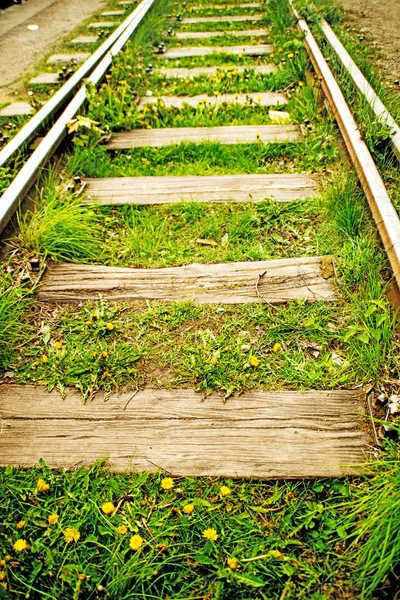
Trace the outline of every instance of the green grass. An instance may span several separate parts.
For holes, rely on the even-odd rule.
[[[289,203],[278,203],[272,199],[258,203],[217,205],[191,202],[151,207],[139,207],[131,206],[95,208],[96,221],[101,228],[102,252],[95,260],[103,264],[149,268],[184,265],[194,262],[209,263],[248,260],[266,260],[270,258],[319,255],[321,242],[316,232],[318,213],[316,208],[313,213],[310,201],[297,201]],[[204,246],[197,242],[198,239],[210,239],[217,243],[214,247]]]
[[[28,593],[30,598],[108,598],[118,600],[133,598],[173,598],[177,600],[189,598],[207,598],[263,599],[276,598],[329,600],[345,587],[354,566],[352,556],[345,553],[345,544],[338,550],[334,542],[337,535],[337,516],[334,506],[348,497],[351,485],[337,481],[295,482],[280,483],[191,478],[175,479],[171,490],[162,489],[162,474],[111,474],[97,462],[89,469],[80,468],[71,472],[49,470],[44,463],[39,469],[17,470],[10,467],[0,471],[0,494],[3,516],[0,555],[4,576],[0,593],[5,599]],[[66,543],[64,532],[72,526],[81,535],[76,542]],[[14,551],[13,545],[17,539],[25,539],[30,548],[21,552]],[[138,550],[130,550],[130,538],[135,535],[141,536],[142,544]],[[102,506],[106,502],[112,502],[117,509],[112,515],[103,514]],[[203,531],[213,528],[218,538],[214,541],[205,540]],[[49,484],[48,491],[39,492],[37,486],[39,478]],[[237,559],[237,568],[228,567],[228,559]],[[186,515],[183,508],[189,504],[195,509]],[[49,525],[48,518],[57,514],[57,522]],[[228,489],[229,495],[222,496],[221,485]]]
[[[44,179],[38,197],[37,205],[33,210],[29,210],[19,217],[19,233],[13,244],[22,246],[29,255],[41,255],[44,259],[49,258],[60,261],[75,261],[82,262],[95,259],[99,251],[98,235],[100,232],[95,221],[87,211],[81,207],[79,200],[73,198],[71,193],[66,193],[61,190],[62,185],[57,185],[52,173]]]

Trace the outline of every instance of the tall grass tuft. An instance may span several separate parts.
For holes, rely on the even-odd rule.
[[[100,229],[96,223],[92,211],[80,205],[80,201],[69,194],[63,194],[54,176],[50,175],[41,187],[37,204],[33,211],[29,211],[19,217],[19,232],[18,241],[29,252],[44,256],[56,261],[67,261],[82,262],[98,258],[100,253]]]
[[[21,288],[13,287],[11,279],[0,270],[0,371],[8,369],[10,364],[14,357],[16,348],[20,342],[26,338],[28,326],[26,323],[26,316],[30,307],[31,299]]]
[[[391,579],[396,580],[395,572],[400,563],[400,449],[398,445],[391,444],[383,458],[366,465],[371,477],[353,489],[352,497],[344,504],[343,525],[350,543],[349,550],[354,552],[357,560],[357,566],[352,578],[361,588],[360,600],[369,600],[376,597],[376,593],[383,583],[387,586]],[[392,425],[400,435],[400,425]],[[389,590],[384,597],[394,597]]]

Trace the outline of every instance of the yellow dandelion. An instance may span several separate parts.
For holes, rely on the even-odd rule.
[[[277,342],[277,343],[274,344],[273,348],[273,352],[278,353],[276,352],[280,352],[282,348],[281,344]]]
[[[193,503],[188,503],[190,504],[186,504],[183,508],[183,512],[186,514],[190,514],[194,511],[194,507],[195,508]]]
[[[109,354],[105,351],[103,351],[102,350],[101,355],[102,358],[106,358],[108,355]]]
[[[239,97],[239,93],[236,92],[234,95],[234,96],[237,100]]]
[[[80,538],[80,532],[74,527],[69,527],[63,531],[64,535],[64,536],[67,543],[77,542]]]
[[[41,362],[44,364],[48,363],[48,357],[45,355],[44,354],[41,358]]]
[[[174,481],[172,478],[168,477],[164,478],[163,478],[161,482],[161,487],[165,490],[169,490],[173,488],[174,486]]]
[[[107,323],[106,325],[106,329],[110,331],[112,331],[114,329],[114,325],[111,323]]]
[[[236,558],[230,557],[232,558],[228,558],[227,561],[228,567],[231,569],[237,569],[239,565],[238,561]]]
[[[295,55],[291,52],[289,53],[288,54],[288,58],[293,58],[294,56]]]
[[[120,525],[117,529],[117,533],[121,535],[125,535],[127,533],[128,529],[126,525]]]
[[[29,547],[29,545],[25,539],[18,539],[13,545],[14,550],[17,552],[21,552],[27,550]]]
[[[136,534],[130,538],[130,547],[132,550],[136,550],[140,549],[142,545],[144,540],[143,539],[140,535]]]
[[[303,81],[299,81],[298,84],[301,88],[304,84],[304,82]]]
[[[211,359],[210,362],[212,365],[216,365],[218,361],[218,357],[214,355]]]
[[[42,479],[39,479],[37,483],[37,488],[39,492],[43,492],[47,491],[50,487],[50,486],[47,482]]]
[[[25,526],[26,522],[25,520],[21,520],[17,523],[16,527],[17,529],[21,529]]]
[[[1,559],[3,560],[0,560],[0,567],[4,567],[5,565],[5,560]]]
[[[87,320],[86,323],[86,325],[90,326],[94,323],[90,320]]]
[[[5,571],[0,571],[0,581],[2,581],[6,578],[6,574]]]
[[[78,574],[78,580],[82,581],[86,580],[87,577],[86,574],[82,573],[80,574]]]
[[[220,494],[223,496],[228,496],[231,492],[230,488],[224,485],[220,487]]]
[[[101,508],[104,514],[108,515],[112,514],[115,510],[115,507],[113,503],[111,502],[105,502],[102,506]]]
[[[58,521],[58,515],[56,513],[52,513],[54,514],[49,515],[48,520],[49,524],[52,525],[56,524]]]
[[[259,366],[260,362],[258,358],[254,356],[252,356],[249,361],[250,365],[254,367],[255,367]]]
[[[62,349],[63,345],[62,342],[58,341],[55,344],[55,348],[58,349]]]
[[[203,537],[211,541],[216,541],[218,538],[219,537],[215,529],[211,528],[207,528],[209,529],[204,530],[202,536],[203,534]]]

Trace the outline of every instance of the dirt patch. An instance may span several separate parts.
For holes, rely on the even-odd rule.
[[[342,0],[345,9],[350,21],[371,36],[381,51],[383,56],[379,61],[379,66],[390,75],[393,80],[400,80],[400,4],[399,0]]]
[[[0,32],[0,102],[12,100],[21,92],[19,84],[22,75],[29,70],[54,48],[60,39],[105,5],[106,0],[55,0],[30,0],[29,3],[10,7],[2,13],[2,25]],[[37,29],[32,31],[27,29],[30,24],[38,25]]]

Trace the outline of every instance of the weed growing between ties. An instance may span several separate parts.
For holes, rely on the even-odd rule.
[[[39,469],[17,470],[10,467],[0,471],[1,504],[5,518],[0,546],[2,596],[27,593],[32,598],[51,598],[106,597],[117,600],[124,600],[139,595],[144,598],[283,598],[331,599],[339,594],[356,591],[348,583],[354,564],[352,554],[348,552],[344,533],[338,526],[340,514],[335,507],[351,495],[352,483],[337,480],[308,482],[267,483],[211,479],[176,479],[160,475],[111,474],[98,463],[87,469],[81,468],[71,472],[49,470],[43,462]]]

